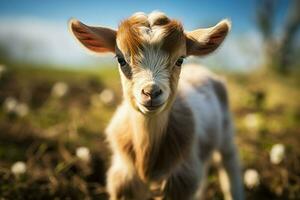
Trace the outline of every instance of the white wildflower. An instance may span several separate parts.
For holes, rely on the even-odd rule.
[[[110,89],[105,89],[100,93],[99,97],[102,102],[106,104],[110,104],[114,102],[115,98],[114,92]]]
[[[251,114],[247,114],[244,119],[244,122],[246,126],[249,130],[257,131],[259,129],[260,123],[260,118],[258,114],[253,113]]]
[[[26,173],[26,170],[27,168],[25,163],[21,161],[17,161],[19,162],[14,163],[11,168],[11,172],[15,175],[17,176],[22,174]]]
[[[55,83],[52,89],[52,94],[55,98],[56,97],[60,98],[66,95],[69,89],[69,87],[66,83],[62,82],[59,82]]]
[[[247,188],[251,189],[258,186],[260,182],[260,180],[258,172],[254,169],[249,169],[245,171],[244,176],[244,182]]]
[[[16,116],[22,117],[26,116],[28,114],[29,110],[28,106],[24,103],[19,103],[16,99],[12,97],[8,97],[4,102],[3,107],[4,105],[4,110],[8,113],[12,113],[18,115]]]
[[[15,106],[15,110],[16,114],[20,117],[23,117],[27,115],[29,111],[29,110],[28,106],[24,103],[18,103],[16,107]]]
[[[91,158],[90,152],[88,148],[86,147],[78,147],[76,150],[76,156],[81,160],[85,162],[89,162]]]
[[[9,113],[14,113],[18,104],[18,101],[13,97],[9,97],[5,99],[3,106],[4,106],[4,110]]]
[[[273,145],[271,150],[270,153],[270,159],[271,163],[276,164],[277,164],[281,163],[284,158],[285,154],[285,148],[283,144],[276,144],[274,145]]]

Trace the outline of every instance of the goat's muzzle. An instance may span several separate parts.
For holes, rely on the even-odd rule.
[[[147,84],[141,91],[141,105],[143,106],[150,111],[156,110],[157,109],[164,104],[164,103],[161,97],[163,93],[163,92],[158,85],[154,84]]]

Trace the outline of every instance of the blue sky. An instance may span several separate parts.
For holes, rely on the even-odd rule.
[[[178,1],[172,0],[132,1],[128,0],[118,1],[104,1],[54,0],[0,0],[0,44],[4,42],[16,57],[28,57],[43,62],[49,62],[63,64],[86,63],[95,61],[92,57],[84,53],[71,37],[67,31],[67,22],[72,16],[87,24],[100,25],[116,28],[120,20],[125,18],[138,11],[148,13],[154,10],[159,10],[164,12],[169,16],[181,20],[187,30],[192,30],[196,28],[211,26],[224,18],[230,18],[233,24],[232,31],[224,45],[216,55],[212,59],[208,57],[208,61],[213,64],[220,63],[232,63],[232,59],[235,61],[234,65],[256,65],[255,61],[261,52],[261,42],[255,26],[255,14],[256,6],[259,0],[204,0]],[[278,5],[278,9],[276,13],[276,24],[279,26],[284,23],[284,19],[290,0],[277,0]],[[10,44],[6,41],[14,41]]]
[[[245,31],[254,27],[255,7],[259,0],[202,0],[180,1],[169,0],[165,1],[161,0],[143,1],[124,0],[122,1],[92,1],[62,0],[58,1],[42,0],[2,0],[0,4],[0,17],[36,17],[51,20],[58,22],[65,22],[71,17],[75,17],[87,22],[95,24],[100,24],[108,26],[116,27],[119,20],[130,15],[135,12],[141,11],[148,13],[154,10],[160,10],[171,16],[182,20],[188,29],[196,28],[200,25],[206,25],[206,23],[214,23],[223,18],[229,18],[234,22],[235,31]],[[277,13],[278,18],[277,23],[282,23],[282,17],[288,6],[289,0],[277,0],[279,5],[279,9]]]

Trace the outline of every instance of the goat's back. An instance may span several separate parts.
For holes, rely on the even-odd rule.
[[[201,143],[204,149],[208,150],[216,148],[220,146],[223,139],[224,121],[229,121],[228,106],[227,91],[224,82],[216,75],[203,67],[199,65],[192,64],[188,64],[182,67],[181,75],[178,88],[178,94],[184,98],[187,105],[192,111],[195,127],[195,131],[198,136]]]

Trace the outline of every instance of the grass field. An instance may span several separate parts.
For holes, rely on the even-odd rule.
[[[108,199],[105,190],[105,173],[109,163],[110,153],[107,147],[103,131],[121,98],[120,84],[116,67],[106,67],[90,70],[65,70],[16,66],[6,68],[0,78],[0,199]],[[247,74],[225,73],[230,94],[231,106],[236,123],[236,141],[238,145],[243,165],[243,172],[249,169],[254,169],[258,172],[259,180],[253,188],[245,187],[247,199],[300,199],[300,84],[299,73],[283,77],[267,71],[260,71]],[[216,176],[213,167],[209,177],[209,184],[207,192],[207,199],[222,199]],[[283,144],[285,148],[285,153],[282,160],[279,164],[273,164],[270,160],[270,151],[273,145],[278,143]],[[13,164],[19,160],[25,163],[27,169],[19,173],[12,169]],[[89,152],[80,157],[78,147],[87,147]],[[85,160],[84,156],[88,156],[89,161]]]

